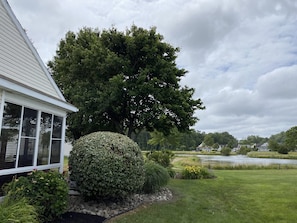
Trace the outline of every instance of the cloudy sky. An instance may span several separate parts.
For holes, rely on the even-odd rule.
[[[107,29],[113,26],[123,31],[133,24],[147,29],[153,26],[157,27],[157,31],[164,36],[166,42],[181,49],[177,61],[178,66],[189,71],[186,77],[182,80],[182,84],[195,88],[195,98],[201,98],[207,110],[197,111],[196,116],[201,120],[193,127],[197,130],[207,132],[228,132],[239,139],[245,138],[250,135],[268,137],[297,125],[297,1],[293,0],[100,0],[39,0],[7,0],[14,12],[45,63],[53,58],[59,42],[69,30],[76,32],[83,27]]]

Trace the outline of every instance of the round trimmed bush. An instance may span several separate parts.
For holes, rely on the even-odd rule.
[[[152,161],[147,161],[144,166],[145,172],[145,182],[143,186],[143,192],[148,193],[153,193],[159,190],[160,189],[164,186],[166,186],[170,178],[169,174],[166,168],[165,168],[159,164]]]
[[[95,132],[80,138],[74,145],[69,157],[69,161],[70,179],[76,182],[79,192],[87,199],[122,199],[129,195],[139,191],[142,187],[144,182],[144,163],[142,154],[137,144],[126,136],[117,133],[107,132]]]

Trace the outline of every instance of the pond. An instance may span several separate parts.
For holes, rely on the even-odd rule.
[[[297,165],[297,160],[287,159],[282,159],[262,158],[251,158],[247,156],[243,155],[226,156],[216,155],[197,155],[200,159],[203,165],[204,164],[205,165],[211,163],[224,164],[228,164],[233,166],[240,165],[261,165],[263,166],[275,164],[282,165]]]

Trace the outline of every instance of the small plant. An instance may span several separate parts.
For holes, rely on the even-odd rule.
[[[201,167],[197,166],[187,166],[183,169],[182,174],[182,178],[185,179],[199,179],[201,175],[201,173],[200,175]]]
[[[160,151],[152,151],[147,153],[146,155],[147,159],[155,162],[161,165],[166,168],[171,166],[171,160],[173,159],[174,155],[174,153],[172,151],[168,150],[162,150]]]
[[[247,152],[248,154],[251,150],[251,149],[245,146],[241,146],[239,150],[238,149],[237,154],[243,155],[247,155]]]
[[[14,199],[8,194],[0,204],[0,222],[3,223],[38,223],[38,215],[34,206],[30,205],[26,198],[22,198],[17,200]]]
[[[176,171],[171,167],[167,167],[169,168],[166,168],[170,177],[173,178],[175,178],[176,174]]]
[[[288,154],[289,153],[289,149],[284,145],[280,145],[278,149],[278,153],[281,154]]]
[[[50,171],[46,172],[40,171],[33,171],[25,177],[20,177],[15,179],[11,182],[6,185],[4,189],[6,194],[9,194],[10,198],[16,200],[20,200],[26,198],[30,204],[34,206],[38,214],[40,219],[44,222],[51,221],[59,216],[65,212],[67,208],[68,196],[68,185],[61,174],[56,171]]]
[[[231,152],[231,149],[228,147],[223,147],[221,151],[221,154],[224,156],[229,156]]]
[[[143,187],[143,192],[148,193],[153,193],[157,191],[163,187],[166,186],[170,178],[168,171],[162,166],[152,161],[148,161],[144,164],[145,176],[145,181]]]
[[[198,166],[186,166],[182,171],[182,173],[181,174],[183,179],[202,179],[213,178],[214,176],[206,169],[202,167]]]

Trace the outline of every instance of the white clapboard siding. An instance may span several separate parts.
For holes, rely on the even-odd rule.
[[[50,96],[61,99],[61,94],[55,85],[52,80],[50,80],[49,74],[44,71],[44,65],[40,63],[40,58],[36,58],[36,52],[33,53],[31,49],[21,33],[18,26],[6,10],[4,4],[2,0],[0,0],[0,74],[12,80],[22,84]]]

